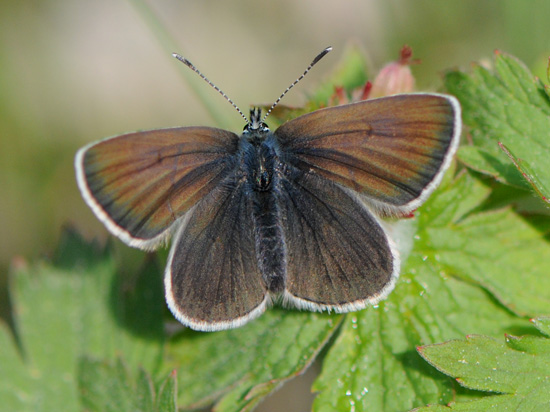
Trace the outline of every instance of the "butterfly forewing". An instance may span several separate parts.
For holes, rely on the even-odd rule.
[[[281,202],[284,230],[288,256],[285,298],[296,306],[313,310],[332,310],[343,312],[364,308],[367,304],[377,302],[390,292],[399,273],[399,261],[398,256],[385,232],[377,220],[357,197],[345,189],[312,174],[299,173],[291,179],[281,179]]]
[[[373,204],[389,211],[406,213],[418,207],[439,182],[456,149],[460,133],[460,108],[458,102],[452,97],[434,94],[409,94],[369,100],[353,104],[319,110],[299,117],[284,124],[275,131],[285,155],[285,160],[302,170],[315,173],[345,186],[366,196]]]
[[[166,238],[173,223],[216,186],[231,168],[239,138],[231,132],[207,127],[188,127],[138,132],[107,139],[83,148],[78,152],[75,163],[79,188],[90,207],[114,234],[130,245],[145,248],[153,248]]]
[[[250,198],[246,195],[243,183],[224,182],[194,208],[187,221],[174,240],[165,275],[165,284],[167,301],[176,318],[186,325],[199,330],[217,330],[240,326],[249,320],[260,315],[265,309],[267,301],[267,289],[259,269],[255,246],[255,238],[253,225],[250,220],[251,208]]]

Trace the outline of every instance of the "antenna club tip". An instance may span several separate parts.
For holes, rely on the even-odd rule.
[[[172,53],[172,56],[180,61],[186,65],[193,69],[194,67],[190,61],[188,59],[177,53]]]
[[[330,46],[328,47],[327,47],[316,56],[312,62],[310,67],[311,67],[317,63],[320,60],[328,53],[332,50],[332,47]]]

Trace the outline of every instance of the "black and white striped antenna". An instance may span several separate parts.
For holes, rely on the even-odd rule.
[[[250,125],[250,120],[245,116],[241,110],[223,91],[207,78],[186,58],[174,52],[172,55],[187,66],[196,73],[227,100],[238,112],[245,121]],[[263,118],[261,122],[262,124],[268,116],[283,98],[298,82],[302,80],[317,62],[333,49],[331,47],[327,47],[316,56],[300,77],[297,78],[279,97],[272,105]]]
[[[201,73],[189,60],[182,56],[176,53],[173,53],[172,56],[179,60],[200,76],[204,80],[219,93],[234,107],[247,123],[249,123],[248,119],[237,105],[218,87]]]
[[[263,118],[262,123],[264,122],[268,116],[272,111],[278,104],[287,93],[299,82],[300,82],[313,67],[321,59],[333,49],[330,46],[326,48],[316,56],[300,77],[297,78],[279,97],[272,105]]]

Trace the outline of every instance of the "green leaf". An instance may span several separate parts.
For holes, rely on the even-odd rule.
[[[535,326],[540,332],[548,337],[550,337],[550,317],[548,316],[542,316],[534,319],[532,319],[532,321]]]
[[[447,214],[437,206],[451,197],[464,206],[464,197],[461,193],[471,190],[465,183],[471,179],[465,179],[462,187],[436,193],[424,209],[425,215],[420,216],[422,232],[418,234],[426,240],[426,256],[435,260],[448,272],[479,283],[511,310],[522,316],[535,316],[550,313],[550,279],[547,275],[550,264],[550,244],[547,239],[550,222],[548,217],[541,217],[535,221],[521,217],[508,208],[462,216],[457,214],[449,224],[442,224],[442,216]],[[445,209],[455,209],[451,206]]]
[[[164,309],[161,281],[158,277],[158,269],[152,264],[146,265],[136,278],[122,280],[116,276],[115,262],[108,250],[101,251],[97,246],[87,244],[75,234],[67,231],[64,235],[53,263],[42,262],[36,265],[20,268],[11,274],[11,290],[14,321],[20,348],[14,341],[9,330],[4,325],[0,329],[0,397],[3,409],[17,411],[79,410],[79,405],[76,374],[78,358],[83,354],[112,358],[122,354],[132,368],[141,365],[149,370],[158,369],[162,353],[163,338],[162,315]]]
[[[497,52],[495,57],[494,72],[480,66],[475,66],[471,75],[456,71],[448,73],[446,77],[446,88],[458,97],[463,108],[463,120],[469,127],[474,145],[461,147],[457,156],[465,163],[476,170],[490,175],[501,181],[526,188],[532,187],[537,195],[546,202],[550,202],[550,174],[547,169],[547,158],[550,151],[550,99],[541,81],[533,76],[523,64],[512,56]]]
[[[486,199],[490,190],[467,173],[444,185],[418,213],[415,243],[403,269],[400,281],[388,299],[380,303],[378,307],[347,315],[340,334],[324,360],[322,373],[314,385],[314,390],[320,392],[314,403],[314,411],[350,410],[361,411],[401,411],[429,403],[448,402],[454,398],[453,384],[428,368],[414,349],[417,345],[436,342],[459,337],[473,330],[496,336],[510,329],[521,330],[528,325],[527,321],[514,316],[479,285],[453,276],[453,269],[441,263],[446,250],[439,248],[439,243],[450,242],[460,231],[460,222]],[[434,227],[449,228],[437,237],[432,234]],[[481,244],[492,239],[482,237],[477,241]]]
[[[548,410],[550,406],[550,339],[532,336],[517,337],[508,335],[504,343],[491,337],[476,335],[472,335],[463,340],[455,340],[439,344],[426,346],[418,348],[420,355],[441,372],[454,378],[463,386],[472,389],[502,394],[490,396],[470,402],[452,404],[447,408],[432,406],[418,410],[435,411],[440,410],[473,411],[492,409],[497,410],[532,411]],[[545,327],[550,327],[550,320],[541,318],[537,321]]]
[[[173,408],[177,410],[177,379],[176,381],[177,374],[175,370],[164,380],[164,382],[159,383],[156,398],[155,405],[158,411],[169,411]]]
[[[257,403],[287,380],[303,372],[311,363],[340,324],[341,316],[290,311],[275,308],[270,310],[253,322],[241,328],[217,333],[201,333],[188,330],[169,343],[169,358],[178,365],[179,406],[190,409],[206,406],[221,397],[216,406],[216,411],[230,411],[251,410]]]
[[[177,412],[176,397],[176,381],[175,374],[172,374],[155,386],[150,376],[143,369],[139,370],[137,378],[132,376],[128,368],[120,358],[116,362],[95,360],[85,356],[79,363],[79,382],[81,401],[86,411],[95,412],[113,412],[124,411],[147,412]]]
[[[489,175],[499,181],[525,190],[529,190],[529,184],[517,170],[512,162],[507,162],[503,159],[481,147],[475,146],[464,145],[459,148],[457,157],[465,164],[472,169]]]
[[[502,150],[509,158],[525,180],[528,183],[541,199],[549,203],[550,203],[550,198],[547,197],[546,194],[550,193],[550,188],[546,187],[542,180],[538,176],[536,170],[526,161],[514,155],[510,149],[506,147],[503,143],[499,142],[499,145]]]

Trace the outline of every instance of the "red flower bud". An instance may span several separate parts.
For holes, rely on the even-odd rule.
[[[410,69],[410,65],[420,62],[417,60],[412,60],[412,49],[408,46],[404,46],[401,51],[400,59],[394,62],[388,64],[379,72],[374,81],[368,97],[373,98],[386,96],[401,93],[409,93],[414,91],[415,80]]]

